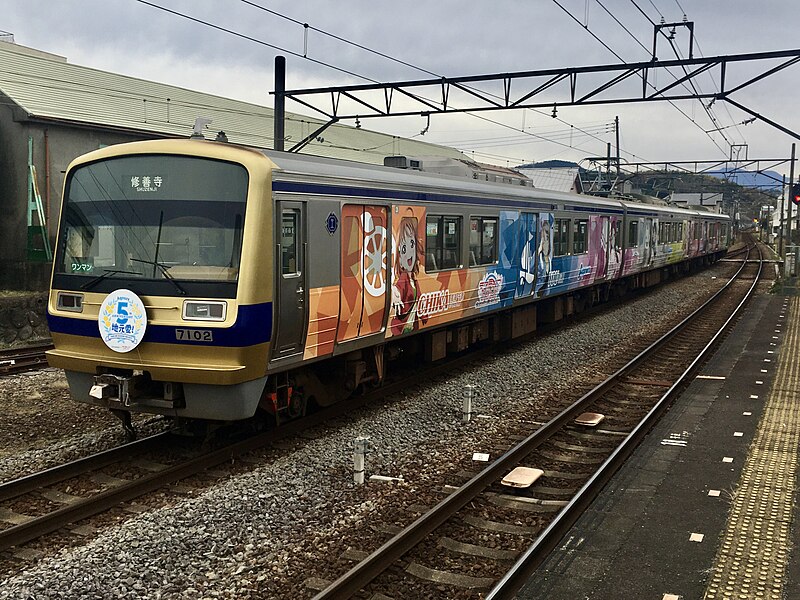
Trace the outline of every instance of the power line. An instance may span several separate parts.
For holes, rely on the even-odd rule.
[[[655,27],[656,23],[649,16],[637,3],[636,0],[631,0],[631,2],[638,11]],[[686,12],[677,0],[675,0],[683,15],[684,22],[688,20]],[[694,41],[701,56],[705,55],[700,47],[699,39],[695,36]],[[718,87],[715,79],[713,73],[709,72],[709,76],[714,87]],[[725,107],[726,111],[732,122],[734,121],[726,102]],[[736,130],[744,142],[745,140],[743,136],[737,126]],[[675,49],[676,56],[681,57],[678,51]],[[666,38],[667,37],[661,30],[661,34]],[[662,17],[663,20],[663,15],[659,12]]]
[[[566,14],[583,28],[596,40],[602,45],[618,59],[624,63],[626,61],[593,32],[588,28],[588,24],[583,24],[568,10],[556,0],[553,0],[554,3],[566,13]]]
[[[571,18],[578,23],[616,57],[624,63],[627,62],[612,49],[587,27],[588,25],[581,24],[579,20],[573,15],[556,0],[552,1],[567,14]],[[702,131],[717,146],[720,151],[724,153],[724,149],[718,144],[704,128],[672,101],[668,100],[669,104]],[[631,33],[627,28],[624,28],[637,42],[641,44],[636,36]],[[640,11],[647,16],[635,2],[635,0],[631,0]],[[677,82],[677,77],[668,70],[667,71]],[[654,84],[647,82],[651,88],[655,89]],[[655,27],[655,23],[647,17],[651,22]],[[688,91],[684,83],[681,85]],[[603,7],[606,12],[610,12]],[[694,90],[695,95],[698,92]]]
[[[678,107],[670,101],[671,105],[681,112],[685,117],[702,131],[706,134],[706,135],[724,155],[725,151],[713,138],[708,131],[705,130],[700,124],[696,122],[696,120],[688,115]],[[630,0],[636,9],[649,21],[653,27],[657,27],[657,23],[643,10],[635,0]],[[663,23],[664,21],[664,17],[662,13],[658,9],[658,8],[653,5],[656,10],[661,17]],[[658,31],[667,39],[670,39],[659,29]],[[650,1],[652,5],[652,0],[650,0]],[[686,72],[685,69],[684,67],[684,72]],[[685,89],[685,84],[683,86]],[[703,105],[705,109],[705,105],[703,104]]]
[[[281,13],[272,9],[267,8],[249,0],[239,0],[243,3],[293,23],[301,26],[306,30],[311,30],[336,40],[405,66],[425,73],[434,76],[439,77],[440,75],[392,56],[386,54],[337,35],[318,28]]]
[[[264,41],[209,22],[159,5],[145,0],[134,0],[137,2],[174,15],[217,30],[270,48],[296,57],[305,59],[317,64],[351,76],[359,78],[375,83],[379,82],[353,72],[347,70],[278,46]]]
[[[214,29],[285,53],[296,57],[305,59],[325,67],[374,83],[380,83],[370,78],[309,57],[307,55],[298,53],[264,41],[215,24],[205,20],[171,9],[167,8],[146,0],[136,0],[137,2]],[[248,1],[251,6],[256,7],[296,23],[306,25],[296,20]],[[471,116],[499,126],[515,129],[497,121],[478,115]],[[353,42],[315,28],[315,30],[345,42],[361,47]],[[424,72],[430,72],[406,63],[402,63]],[[391,58],[376,51],[366,49],[377,54]],[[545,139],[540,136],[528,133],[534,137]],[[585,152],[590,152],[581,148],[575,148]],[[604,143],[606,142],[598,138],[594,138]],[[540,111],[534,111],[540,114],[545,114]],[[392,59],[401,62],[397,59]]]
[[[442,77],[442,75],[386,54],[345,38],[310,25],[309,24],[279,12],[262,6],[250,0],[239,0],[248,5],[293,23],[301,26],[306,30],[312,30],[336,40],[405,66],[435,77]],[[506,125],[482,116],[469,114],[474,118],[479,118],[487,122],[506,127]],[[543,116],[550,116],[540,110],[532,109],[526,109]],[[590,136],[603,143],[607,141],[595,136]],[[556,117],[559,121],[568,125],[573,126],[562,119]],[[489,95],[499,98],[500,97],[490,93]]]
[[[600,0],[596,0],[597,4],[631,37],[635,40],[637,44],[645,50],[649,55],[650,50],[640,42],[638,38],[623,24],[620,21],[611,11],[604,6]]]
[[[664,20],[664,16],[660,11],[656,5],[654,4],[653,0],[649,0],[650,3],[659,15],[660,16],[662,20]]]

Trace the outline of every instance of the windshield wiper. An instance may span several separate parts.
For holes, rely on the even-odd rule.
[[[151,265],[159,268],[163,274],[165,278],[171,282],[179,292],[182,295],[186,295],[186,291],[175,279],[168,271],[168,266],[160,262],[156,261],[145,260],[131,257],[129,260],[133,262],[138,262]]]
[[[122,274],[141,275],[141,273],[126,270],[116,269],[111,270],[106,270],[101,274],[92,279],[81,286],[81,290],[87,290],[93,287],[98,283],[104,279],[113,275]]]

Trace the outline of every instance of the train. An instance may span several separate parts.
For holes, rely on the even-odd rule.
[[[529,186],[488,181],[476,173],[470,178],[243,147],[224,142],[188,139],[166,139],[113,145],[79,157],[67,168],[48,305],[48,322],[54,346],[47,354],[50,365],[64,369],[73,399],[111,409],[125,421],[133,413],[153,413],[189,421],[239,421],[264,411],[280,422],[303,416],[311,405],[327,406],[359,390],[381,385],[394,361],[438,361],[478,344],[516,338],[629,290],[648,287],[721,258],[731,240],[730,218],[725,215],[627,199],[548,191]]]

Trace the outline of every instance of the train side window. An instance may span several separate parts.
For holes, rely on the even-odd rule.
[[[554,256],[563,256],[569,254],[569,241],[570,219],[555,219],[553,229],[553,252]]]
[[[281,232],[281,272],[284,276],[298,273],[297,254],[297,228],[299,220],[299,215],[297,209],[284,209],[282,213]]]
[[[573,222],[573,254],[583,254],[588,252],[587,237],[588,239],[588,220],[582,219],[578,219]]]
[[[451,269],[460,267],[461,247],[461,217],[447,216],[428,216],[426,223],[426,271]]]
[[[632,248],[638,246],[638,221],[634,220],[629,222],[628,230],[628,234],[626,242],[626,248]]]
[[[470,266],[482,265],[495,263],[497,259],[497,218],[493,217],[472,217],[470,220]]]

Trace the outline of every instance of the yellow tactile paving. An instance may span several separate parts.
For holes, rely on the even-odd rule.
[[[733,495],[728,520],[709,580],[704,598],[710,600],[770,599],[782,600],[783,585],[791,546],[790,533],[795,490],[797,486],[798,446],[800,439],[800,410],[796,402],[800,385],[800,361],[796,358],[800,349],[800,305],[797,297],[792,297],[788,318],[781,321],[789,324],[777,367],[775,380],[746,460],[741,478]]]

